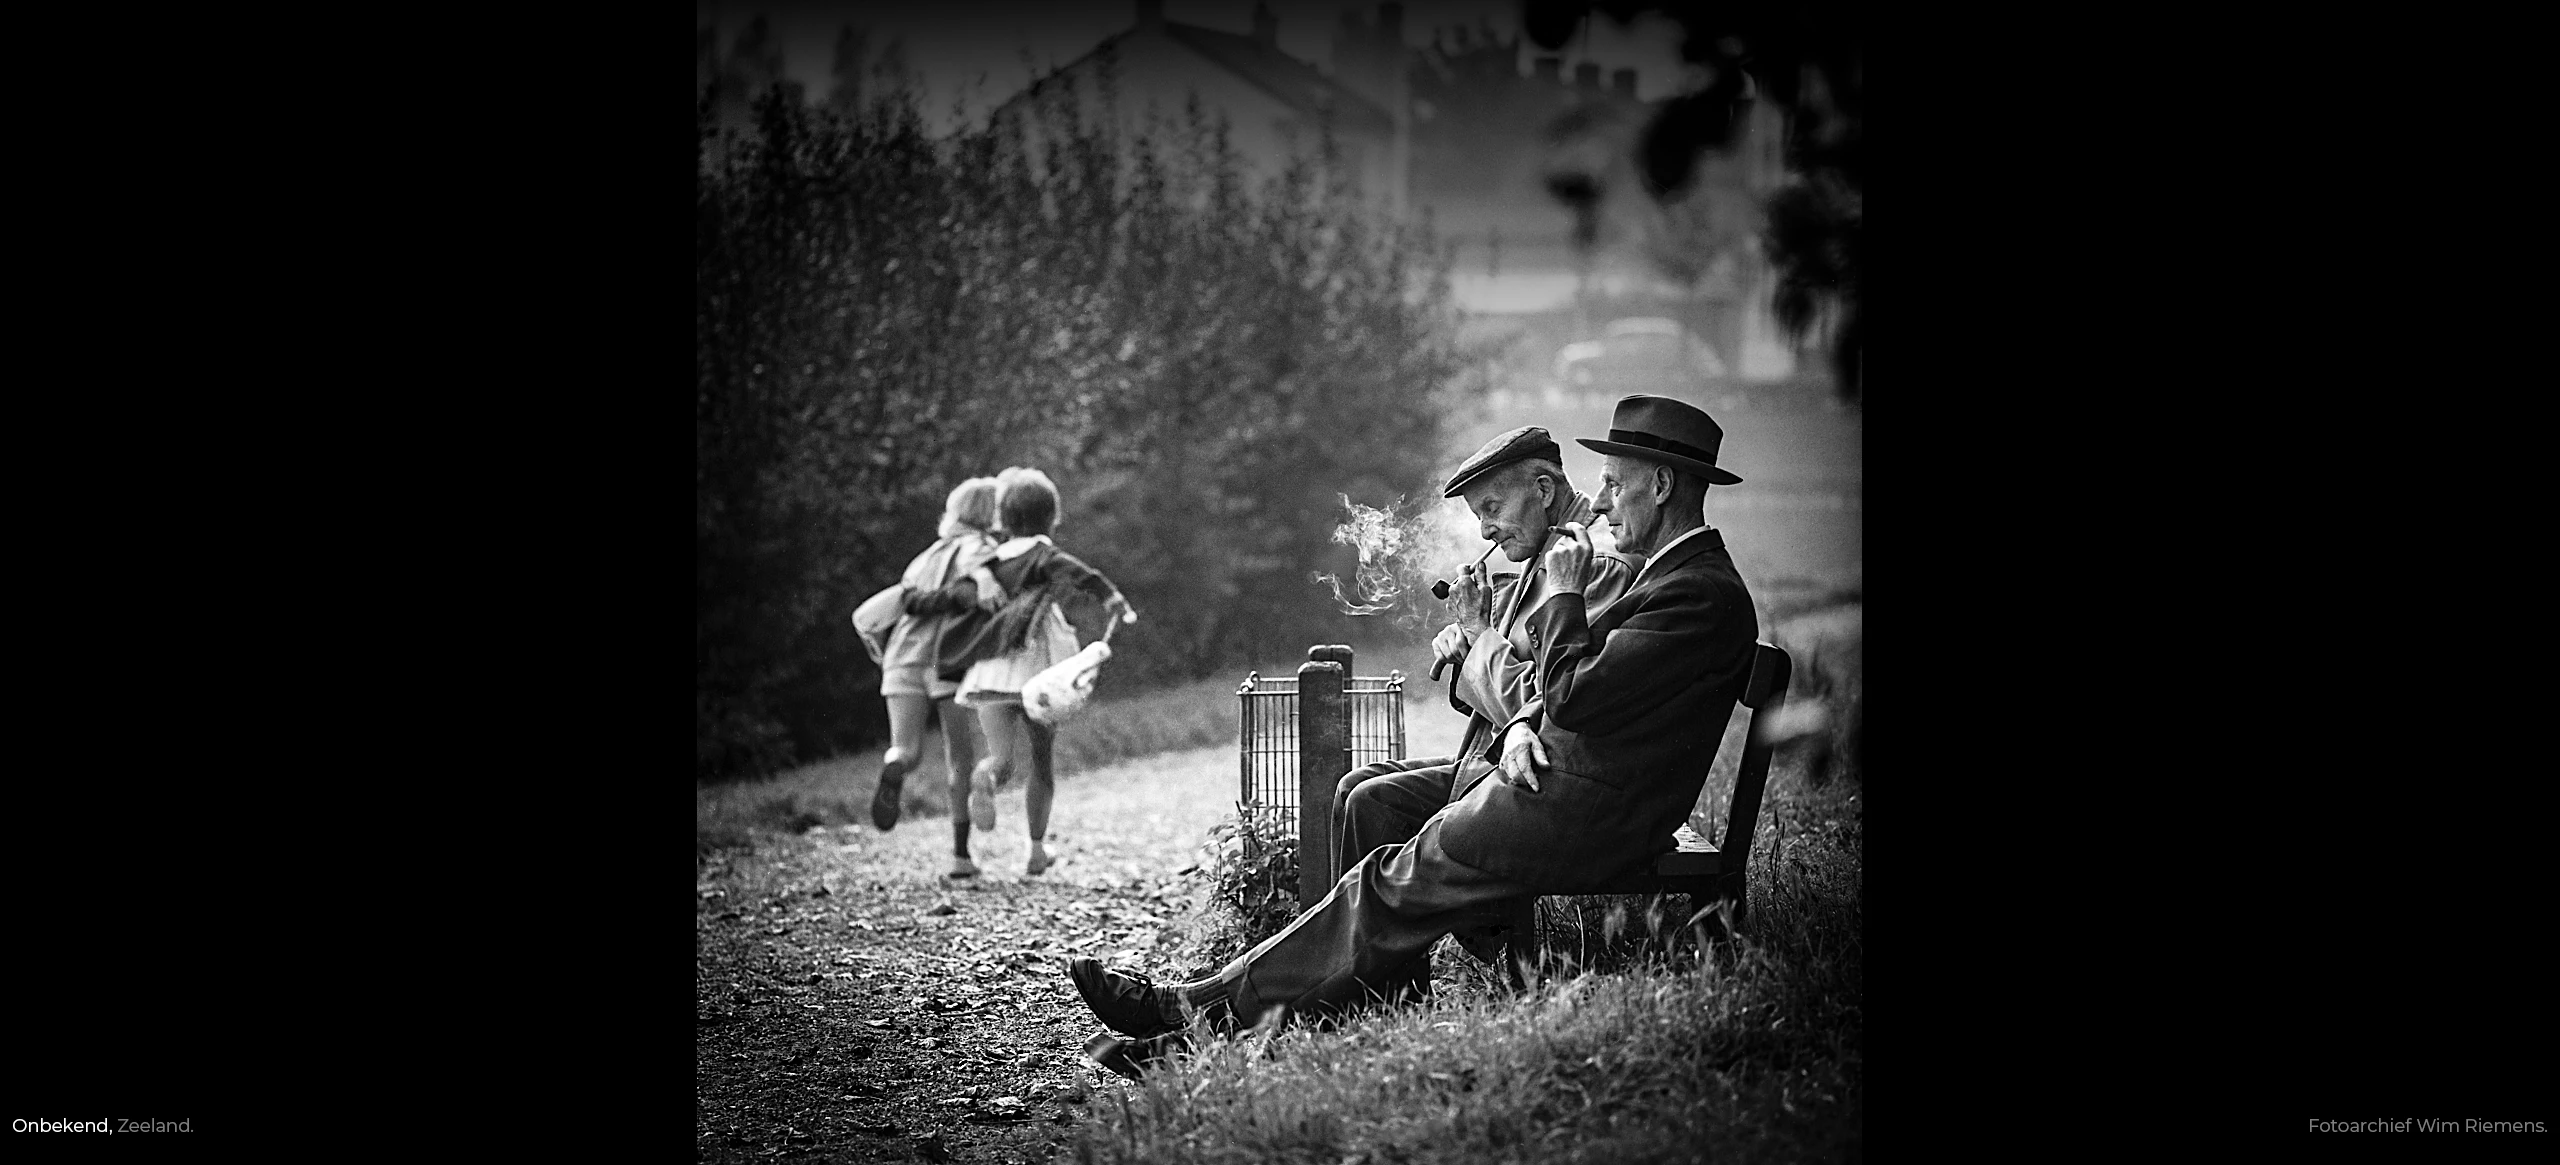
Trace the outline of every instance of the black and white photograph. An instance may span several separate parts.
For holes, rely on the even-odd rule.
[[[1861,301],[1866,28],[1834,6],[1509,0],[950,0],[937,4],[698,2],[694,252],[694,1148],[698,1161],[1469,1162],[1860,1161],[1864,1134],[1863,695],[1865,366]]]

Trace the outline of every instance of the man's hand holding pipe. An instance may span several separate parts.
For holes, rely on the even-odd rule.
[[[1447,602],[1451,606],[1459,627],[1470,640],[1487,627],[1485,574],[1479,566],[1463,567],[1460,577],[1452,587],[1452,592]]]

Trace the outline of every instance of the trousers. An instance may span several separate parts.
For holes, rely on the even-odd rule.
[[[1410,840],[1368,850],[1348,867],[1324,897],[1289,924],[1208,979],[1176,986],[1176,993],[1187,1005],[1214,1013],[1224,1010],[1238,1026],[1261,1024],[1282,1008],[1281,1017],[1335,1015],[1372,1000],[1393,998],[1410,983],[1414,964],[1421,964],[1427,985],[1427,951],[1441,936],[1462,928],[1500,925],[1512,900],[1535,892],[1529,887],[1490,875],[1449,857],[1438,842],[1441,819],[1436,811],[1422,821]]]
[[[1425,757],[1375,762],[1349,772],[1337,785],[1334,807],[1335,838],[1332,875],[1337,881],[1364,857],[1377,848],[1403,844],[1417,835],[1423,823],[1447,804],[1456,768],[1456,757]],[[1433,969],[1427,950],[1371,985],[1385,998],[1421,1000],[1429,997]]]
[[[1401,844],[1417,835],[1423,823],[1447,804],[1457,764],[1455,756],[1378,761],[1351,771],[1337,785],[1333,810],[1336,833],[1331,874],[1338,879],[1373,849]]]

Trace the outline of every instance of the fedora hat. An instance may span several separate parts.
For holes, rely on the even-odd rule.
[[[1577,439],[1578,444],[1601,453],[1647,458],[1703,477],[1712,484],[1737,485],[1742,479],[1714,464],[1723,433],[1718,425],[1700,408],[1672,398],[1642,394],[1623,397],[1615,406],[1608,440]]]

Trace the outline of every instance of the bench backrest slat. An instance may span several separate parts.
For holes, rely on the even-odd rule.
[[[1736,773],[1725,834],[1718,844],[1724,876],[1738,885],[1745,870],[1774,745],[1769,733],[1785,704],[1793,665],[1786,650],[1764,641],[1756,644],[1752,669],[1741,703],[1752,710],[1743,755]]]

